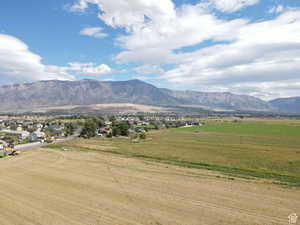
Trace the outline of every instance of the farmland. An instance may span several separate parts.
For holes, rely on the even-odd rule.
[[[214,122],[201,127],[197,127],[173,129],[168,129],[150,132],[146,141],[135,142],[127,138],[121,138],[105,139],[97,138],[86,140],[79,139],[62,145],[53,145],[52,148],[60,148],[64,146],[68,147],[74,150],[85,151],[101,151],[126,155],[132,157],[146,158],[156,160],[187,167],[202,168],[219,171],[235,175],[264,178],[271,178],[282,183],[289,183],[295,185],[299,185],[300,181],[300,136],[300,125],[292,123],[250,122],[243,123],[221,122]]]
[[[61,151],[44,148],[45,149],[26,152],[18,157],[2,159],[0,166],[1,184],[0,195],[0,211],[1,225],[41,225],[159,225],[198,225],[202,224],[237,225],[283,225],[287,224],[287,216],[293,212],[300,212],[300,192],[298,188],[287,188],[277,185],[258,182],[238,178],[232,179],[218,172],[174,166],[141,159],[136,159],[108,153],[92,151]]]
[[[300,138],[300,125],[299,121],[286,121],[282,120],[276,121],[265,121],[248,121],[244,122],[238,121],[233,122],[231,121],[223,121],[219,122],[213,121],[209,121],[207,125],[203,127],[196,127],[184,128],[188,131],[195,131],[199,130],[209,132],[214,132],[230,134],[243,134],[247,135],[266,136],[290,137]]]
[[[287,216],[294,212],[299,212],[300,200],[299,178],[300,170],[300,139],[292,135],[278,136],[268,126],[279,125],[289,135],[290,126],[295,126],[294,122],[248,121],[257,131],[252,132],[239,123],[209,121],[206,126],[184,128],[156,130],[147,133],[147,140],[138,140],[125,137],[103,138],[99,137],[88,139],[79,138],[68,142],[54,144],[23,153],[19,156],[1,159],[0,170],[0,211],[1,225],[13,225],[17,224],[28,225],[63,225],[67,224],[74,225],[197,225],[201,224],[238,225],[282,225],[287,224]],[[214,129],[217,125],[221,129]]]

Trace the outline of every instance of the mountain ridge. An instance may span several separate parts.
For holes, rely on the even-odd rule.
[[[0,111],[27,110],[43,107],[48,107],[70,105],[87,105],[96,104],[119,103],[128,103],[148,105],[161,106],[194,105],[221,108],[228,110],[253,111],[269,111],[273,110],[271,104],[258,98],[246,95],[239,95],[228,92],[212,92],[182,91],[172,90],[164,88],[158,88],[151,84],[136,79],[125,81],[100,81],[88,79],[83,80],[67,81],[54,80],[40,81],[30,83],[6,85],[0,87],[0,97],[2,100],[0,104]]]
[[[278,112],[283,113],[300,114],[300,96],[298,97],[280,98],[274,99],[268,102],[278,111]]]

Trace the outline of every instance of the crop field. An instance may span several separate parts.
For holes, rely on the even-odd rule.
[[[195,131],[199,130],[209,132],[213,132],[231,134],[243,134],[247,135],[266,136],[290,137],[300,138],[300,122],[296,121],[286,121],[280,120],[282,121],[251,121],[253,122],[248,121],[244,122],[238,121],[234,122],[230,121],[222,122],[224,121],[218,122],[208,122],[207,126],[199,127],[194,127],[184,128],[185,130],[190,131]]]
[[[300,185],[300,126],[288,123],[282,124],[250,122],[241,123],[223,122],[212,122],[214,123],[199,127],[181,128],[152,131],[147,134],[147,140],[138,142],[125,138],[118,138],[108,139],[96,138],[87,140],[81,139],[50,147],[55,148],[60,148],[64,146],[74,150],[87,151],[101,151],[122,154],[127,156],[151,159],[187,167],[202,168],[218,171],[228,174],[239,176],[262,178],[266,178],[279,183],[293,185]]]

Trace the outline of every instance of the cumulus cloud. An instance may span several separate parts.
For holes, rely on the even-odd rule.
[[[246,19],[222,19],[216,14],[211,11],[211,6],[222,12],[229,13],[234,12],[251,5],[257,4],[259,0],[209,0],[193,5],[186,4],[176,8],[171,0],[156,1],[136,0],[131,1],[125,0],[80,0],[72,7],[77,10],[85,10],[91,4],[96,4],[99,9],[99,18],[112,27],[121,27],[126,29],[127,34],[119,37],[116,42],[123,50],[114,59],[119,63],[143,63],[147,66],[136,69],[142,71],[150,70],[156,65],[171,64],[174,69],[162,72],[160,79],[166,80],[173,86],[177,84],[192,87],[196,87],[200,90],[223,91],[235,91],[239,93],[247,93],[267,99],[277,95],[284,96],[299,93],[300,61],[300,11],[296,9],[290,9],[274,8],[274,13],[280,14],[274,19],[253,22]],[[288,91],[287,87],[293,83],[293,91]],[[150,69],[148,65],[152,65]]]
[[[277,5],[279,6],[274,6],[271,8],[270,8],[268,12],[272,14],[272,13],[276,13],[277,14],[283,12],[284,8],[284,6],[282,5]]]
[[[135,68],[134,70],[138,73],[145,74],[161,74],[165,71],[158,65],[150,65],[146,64],[148,65],[143,65]]]
[[[239,10],[246,7],[257,4],[260,1],[258,0],[209,0],[209,2],[218,10],[227,13],[231,13]]]
[[[209,13],[206,9],[202,7],[202,3],[194,6],[190,5],[186,5],[176,11],[176,17],[149,23],[144,25],[143,29],[135,30],[128,35],[119,37],[118,41],[121,47],[128,50],[122,52],[116,56],[117,62],[126,63],[130,61],[142,61],[146,60],[151,63],[155,62],[160,63],[172,63],[177,60],[172,51],[178,49],[188,46],[192,46],[208,40],[217,41],[231,41],[235,39],[236,35],[236,31],[247,23],[247,20],[241,19],[237,19],[229,21],[224,21]]]
[[[69,67],[66,68],[67,70],[72,71],[78,74],[91,75],[100,75],[109,74],[113,72],[113,69],[108,66],[109,65],[103,64],[98,65],[94,63],[87,63],[75,62],[71,62],[73,63],[69,63]]]
[[[171,0],[130,0],[132,1],[124,0],[79,0],[77,3],[71,6],[71,11],[78,11],[82,12],[88,8],[89,4],[96,4],[101,12],[98,17],[103,20],[107,25],[114,27],[123,27],[129,30],[140,28],[147,22],[147,18],[151,18],[151,20],[159,20],[175,16],[175,11],[173,3]]]
[[[30,51],[28,46],[25,43],[13,36],[4,34],[0,34],[0,83],[9,83],[29,81],[44,80],[71,80],[75,78],[68,74],[65,70],[58,67],[49,65],[45,65],[41,62],[42,58],[38,55]]]
[[[28,46],[25,43],[13,36],[4,34],[0,34],[0,83],[3,84],[13,83],[28,82],[42,80],[73,80],[76,78],[72,74],[97,75],[109,74],[113,72],[113,69],[106,64],[86,63],[75,62],[71,63],[67,66],[45,65],[40,61],[42,61],[42,57],[30,51]]]
[[[108,34],[104,32],[103,33],[103,28],[101,27],[87,27],[83,29],[80,32],[81,36],[82,35],[98,38],[104,38],[108,36]]]
[[[159,28],[151,30],[148,35],[143,36],[144,30],[138,33],[136,32],[120,39],[127,50],[119,54],[116,59],[121,62],[169,63],[178,65],[174,69],[164,72],[161,78],[173,84],[191,86],[197,82],[199,90],[210,86],[210,91],[223,90],[249,94],[268,99],[278,95],[285,96],[296,92],[287,91],[287,88],[276,89],[277,85],[297,83],[300,73],[300,12],[293,10],[285,13],[272,20],[255,23],[251,23],[245,20],[222,21],[211,15],[202,14],[197,10],[193,18],[199,18],[198,23],[202,25],[201,20],[205,24],[210,24],[209,28],[203,27],[203,29],[192,28],[195,32],[190,35],[186,32],[181,31],[177,33],[175,27],[178,28],[178,25],[174,26],[174,31],[164,37],[158,36],[155,37],[155,32],[164,26],[158,26]],[[174,54],[174,50],[182,47],[204,42],[207,40],[212,40],[216,43],[209,47],[205,47],[192,52]],[[184,13],[184,19],[192,14]],[[196,8],[191,6],[190,13]],[[193,40],[193,34],[198,36]],[[247,91],[252,87],[254,91]],[[247,90],[241,88],[247,86]],[[187,35],[182,37],[181,33]],[[168,26],[170,31],[172,27]],[[252,83],[256,85],[248,85]],[[261,90],[257,90],[260,86]]]
[[[187,84],[191,84],[196,82],[202,85],[208,85],[212,87],[218,86],[227,87],[228,90],[233,89],[241,91],[243,85],[249,88],[251,85],[256,88],[261,87],[263,91],[267,85],[270,92],[273,86],[273,93],[276,92],[276,85],[297,83],[299,81],[300,73],[300,11],[289,11],[279,16],[274,20],[267,21],[256,23],[246,25],[240,29],[235,41],[231,43],[217,45],[201,49],[192,53],[178,55],[178,57],[186,58],[190,61],[179,65],[175,69],[167,71],[162,77],[172,82],[182,82]],[[258,96],[258,93],[251,93]],[[285,95],[287,91],[281,93]]]

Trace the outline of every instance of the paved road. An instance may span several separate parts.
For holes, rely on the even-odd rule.
[[[51,143],[43,143],[37,142],[25,144],[20,145],[16,145],[14,149],[20,151],[24,151],[33,149],[38,148],[40,147],[49,145],[55,143],[60,143],[72,140],[78,137],[79,135],[77,134],[63,139],[58,139]],[[4,151],[0,151],[0,156],[4,155]]]
[[[75,136],[71,136],[63,139],[58,139],[54,141],[51,143],[42,143],[38,142],[25,144],[21,145],[17,145],[16,144],[15,149],[20,151],[33,149],[34,148],[38,148],[40,147],[49,145],[55,143],[60,143],[68,141],[75,139],[75,138],[79,136],[77,135],[73,135]]]
[[[38,142],[26,144],[21,145],[17,145],[16,144],[15,149],[20,151],[29,150],[36,148],[43,147],[41,146],[46,146],[55,143],[60,143],[72,140],[78,137],[79,136],[82,129],[82,127],[80,127],[75,131],[74,135],[67,137],[68,138],[58,139],[56,140],[51,143],[42,143]]]

